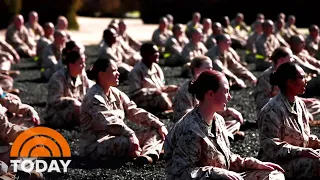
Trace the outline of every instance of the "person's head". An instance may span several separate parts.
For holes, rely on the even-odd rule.
[[[228,27],[230,24],[230,20],[228,16],[224,16],[221,22],[222,26],[224,27]]]
[[[316,25],[314,24],[309,27],[309,32],[311,37],[316,38],[319,36],[319,27]]]
[[[115,23],[111,23],[110,25],[109,23],[108,29],[114,29],[118,34],[119,30],[119,25]]]
[[[199,23],[201,18],[201,14],[198,12],[194,12],[192,17],[192,21],[195,23]]]
[[[121,20],[118,25],[119,29],[119,33],[121,34],[125,32],[127,28],[127,26],[125,22],[123,21],[125,20]]]
[[[192,94],[194,94],[199,101],[199,105],[206,104],[215,112],[225,110],[227,102],[231,99],[231,96],[229,92],[229,84],[227,78],[221,73],[217,71],[213,70],[206,70],[200,74],[196,80],[190,83],[188,91]]]
[[[120,73],[118,72],[118,68],[116,63],[112,60],[108,59],[97,59],[94,63],[91,69],[91,70],[88,71],[87,75],[89,79],[93,80],[98,84],[103,87],[117,86],[119,83],[119,79]]]
[[[56,25],[58,30],[67,30],[68,28],[68,22],[67,18],[63,16],[59,16],[57,20],[57,25]]]
[[[282,19],[281,19],[276,22],[276,26],[278,30],[282,29],[284,27],[285,21]]]
[[[220,34],[222,35],[218,35],[216,38],[217,44],[221,52],[222,51],[226,51],[230,48],[231,44],[231,39],[229,35],[227,34]]]
[[[201,41],[202,39],[202,35],[203,33],[201,29],[199,28],[194,28],[192,32],[192,38],[191,38],[193,43],[197,43]]]
[[[212,32],[214,35],[218,35],[222,34],[222,25],[218,22],[214,22],[212,25]]]
[[[293,15],[289,15],[288,18],[288,24],[290,25],[294,25],[296,21],[296,17]]]
[[[66,42],[66,35],[65,31],[56,30],[54,33],[54,43],[55,45],[60,47],[64,47],[64,46]]]
[[[290,45],[292,50],[296,53],[298,53],[302,51],[305,47],[305,40],[303,36],[301,35],[294,35],[290,37]]]
[[[212,29],[212,23],[211,19],[207,18],[206,18],[204,19],[203,20],[203,28],[204,30],[208,30]]]
[[[254,24],[255,32],[260,33],[262,32],[262,27],[263,21],[261,20],[256,20]]]
[[[172,29],[173,34],[177,37],[181,36],[182,35],[184,31],[183,26],[182,24],[175,24]]]
[[[31,24],[33,24],[37,22],[38,22],[38,13],[34,11],[31,11],[29,14],[29,19],[28,19]]]
[[[50,22],[46,22],[48,23],[45,23],[43,27],[44,31],[45,37],[49,37],[53,35],[54,33],[55,28],[54,27],[53,23]]]
[[[148,66],[150,66],[154,63],[158,63],[160,54],[159,51],[158,47],[153,43],[152,42],[148,42],[143,44],[142,45],[140,49],[140,53],[142,57],[142,61]]]
[[[283,12],[282,12],[278,14],[278,19],[276,20],[285,20],[286,16]]]
[[[118,36],[117,32],[114,29],[110,28],[112,29],[108,29],[104,30],[103,34],[103,38],[104,42],[108,44],[110,46],[111,46],[117,42],[117,38]]]
[[[264,14],[260,13],[258,13],[256,17],[256,20],[264,21],[265,17]]]
[[[190,68],[193,76],[196,78],[204,71],[207,70],[212,70],[213,67],[212,62],[212,61],[209,57],[205,56],[198,56],[194,58],[193,58],[190,65]]]
[[[22,27],[24,23],[24,19],[22,15],[19,14],[15,16],[14,19],[14,24],[17,29],[21,29],[21,27]]]
[[[117,19],[112,19],[109,24],[109,25],[115,23],[115,24],[119,24],[120,21]]]
[[[84,55],[84,51],[85,49],[83,45],[78,42],[71,40],[66,43],[65,47],[62,52],[62,60],[63,64],[67,64],[68,63],[64,63],[64,62],[66,58],[69,53],[74,51],[78,52],[82,55]]]
[[[300,95],[304,94],[306,84],[305,73],[301,67],[296,64],[291,62],[288,62],[281,65],[280,65],[278,69],[270,75],[270,81],[271,85],[278,86],[281,92],[285,94],[288,93],[295,95]]]
[[[241,13],[237,13],[235,19],[236,23],[241,23],[244,19],[244,15]]]
[[[72,73],[69,74],[77,75],[81,74],[86,66],[85,61],[85,55],[80,53],[79,51],[72,51],[68,53],[67,54],[64,60],[63,59],[63,64],[67,66],[68,67],[68,71]]]
[[[273,33],[274,29],[274,24],[272,20],[265,20],[262,25],[263,30],[264,34],[269,35]]]
[[[293,62],[293,57],[292,59],[293,54],[290,48],[286,47],[278,47],[278,48],[274,50],[271,57],[270,58],[272,61],[275,67],[276,68],[280,66],[282,64],[289,62]]]
[[[174,20],[173,16],[171,14],[167,14],[165,17],[167,18],[169,24],[173,24]]]
[[[159,21],[159,28],[162,30],[166,29],[168,26],[168,21],[166,17],[161,17]]]

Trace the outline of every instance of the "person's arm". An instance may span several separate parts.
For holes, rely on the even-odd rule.
[[[259,112],[265,105],[271,99],[270,94],[272,90],[271,88],[272,88],[269,81],[265,77],[261,76],[260,78],[259,76],[255,89],[254,94],[254,98],[256,106],[256,108]]]
[[[1,128],[0,135],[0,140],[6,144],[14,142],[17,137],[28,128],[25,127],[10,123],[5,115],[1,113],[0,116],[0,130]]]
[[[154,94],[157,90],[157,88],[148,88],[142,87],[142,81],[143,75],[136,71],[132,70],[129,74],[128,77],[129,82],[129,86],[130,94],[132,94],[132,96],[139,94],[141,94],[141,93],[146,95],[149,94]]]
[[[268,111],[269,112],[264,111],[260,113],[257,121],[258,123],[260,138],[259,136],[260,141],[260,145],[265,154],[268,154],[269,157],[273,159],[280,159],[284,158],[288,159],[298,157],[300,152],[305,148],[297,146],[292,145],[281,139],[282,137],[282,129],[283,123],[282,125],[283,120],[281,118],[277,113],[272,110]]]
[[[128,119],[131,121],[144,126],[150,126],[156,128],[154,129],[158,129],[165,125],[157,118],[157,117],[141,108],[138,108],[136,104],[131,100],[129,98],[126,94],[120,91],[120,95],[121,101],[122,103]]]
[[[194,101],[195,101],[190,93],[184,91],[184,92],[179,90],[175,96],[173,101],[173,105],[175,120],[177,120],[179,119],[186,114],[191,111],[194,107]]]

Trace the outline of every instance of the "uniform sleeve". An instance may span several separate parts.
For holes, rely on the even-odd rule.
[[[318,60],[313,57],[309,55],[308,55],[307,59],[310,64],[317,68],[320,68],[320,60]]]
[[[131,128],[126,125],[123,120],[118,116],[118,114],[122,113],[117,111],[123,111],[121,110],[112,110],[108,109],[102,97],[98,95],[96,95],[90,104],[89,111],[90,114],[94,120],[99,122],[99,125],[104,127],[99,127],[101,130],[113,135],[118,135],[118,136],[122,135],[128,137],[135,133],[134,132]]]
[[[134,47],[138,49],[140,49],[141,43],[138,41],[134,39],[129,35],[127,35],[129,40],[129,45]]]
[[[181,55],[183,49],[177,44],[173,42],[172,38],[170,38],[166,43],[165,48],[166,46],[167,51],[175,55]]]
[[[242,77],[249,78],[253,76],[253,74],[243,66],[237,61],[236,60],[230,53],[228,56],[228,69],[232,71],[232,72],[238,76]]]
[[[190,93],[181,92],[179,91],[174,98],[173,103],[173,107],[175,116],[175,120],[178,120],[183,116],[194,108],[193,105],[192,97],[190,97]]]
[[[120,91],[120,95],[123,105],[124,109],[129,120],[138,124],[140,124],[144,126],[149,126],[153,127],[157,129],[164,125],[157,117],[141,108],[137,108],[137,105],[132,101],[129,98],[125,93],[121,92]]]
[[[5,143],[9,143],[14,142],[15,139],[23,132],[28,128],[20,126],[10,123],[7,118],[4,114],[0,114],[0,137],[1,141]]]
[[[266,105],[270,98],[269,93],[270,95],[271,89],[270,84],[266,79],[261,76],[261,77],[258,78],[257,84],[255,88],[255,97],[254,97],[256,105],[256,109],[259,111]]]
[[[58,77],[54,75],[49,81],[48,86],[48,92],[47,99],[47,103],[54,106],[59,109],[60,108],[65,108],[65,104],[74,101],[76,101],[76,99],[69,97],[64,97],[64,90],[65,86],[64,85],[63,80]]]
[[[183,179],[225,179],[226,175],[229,171],[224,169],[211,166],[205,166],[201,167],[197,165],[201,158],[202,151],[201,144],[203,140],[201,136],[197,132],[190,130],[183,133],[177,141],[177,143],[172,153],[172,174],[176,176],[180,176],[182,180]]]
[[[6,40],[9,44],[17,46],[26,46],[26,45],[20,38],[16,32],[17,31],[12,30],[14,29],[8,28],[7,32],[6,33]]]
[[[134,95],[141,94],[141,93],[146,95],[149,94],[153,94],[155,93],[157,89],[155,88],[146,88],[142,87],[142,78],[144,77],[140,77],[143,75],[139,75],[139,73],[133,70],[129,73],[128,80],[129,80],[129,84],[130,94]]]
[[[41,63],[42,68],[49,68],[58,63],[56,58],[54,54],[51,49],[51,46],[50,45],[46,47],[42,55],[42,65]]]
[[[3,107],[7,108],[8,112],[14,113],[17,114],[32,116],[35,112],[34,108],[26,104],[22,104],[21,101],[14,99],[9,96],[6,97],[1,99],[0,98],[0,102]]]
[[[251,157],[244,158],[237,154],[232,153],[231,156],[231,160],[230,158],[231,164],[230,169],[231,171],[240,172],[251,170],[257,169],[258,166],[261,161],[255,158]]]
[[[17,53],[13,47],[9,44],[6,42],[2,41],[0,42],[2,47],[4,50],[5,51],[6,51],[15,57],[19,56],[17,54]]]
[[[185,63],[189,62],[193,59],[195,55],[194,54],[190,49],[191,48],[187,47],[189,45],[186,45],[183,49],[181,53],[182,58],[183,58]]]
[[[158,46],[165,46],[165,41],[162,40],[160,36],[160,33],[157,31],[155,31],[152,36],[152,41]]]
[[[298,156],[296,155],[304,148],[296,146],[295,146],[281,140],[281,127],[283,126],[281,118],[272,110],[271,110],[267,112],[265,111],[261,112],[257,120],[258,124],[260,137],[259,136],[260,141],[260,145],[265,154],[268,154],[269,157],[273,159],[289,158],[293,158]]]

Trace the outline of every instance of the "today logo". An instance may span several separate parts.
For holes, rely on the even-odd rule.
[[[19,135],[13,144],[10,153],[10,157],[16,159],[9,162],[13,165],[13,171],[16,172],[19,170],[26,172],[31,172],[33,169],[37,172],[53,172],[51,171],[60,172],[63,168],[63,172],[67,172],[68,165],[70,164],[71,160],[51,160],[47,161],[38,159],[39,158],[63,158],[63,159],[71,157],[71,151],[69,145],[64,137],[58,132],[50,128],[44,127],[35,127],[27,130]]]

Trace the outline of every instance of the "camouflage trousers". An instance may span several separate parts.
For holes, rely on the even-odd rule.
[[[295,158],[295,159],[288,161],[279,161],[278,163],[285,171],[285,177],[291,179],[299,180],[316,179],[320,179],[320,159],[302,158]]]
[[[1,88],[5,91],[11,90],[13,86],[13,78],[7,75],[1,74],[0,72],[0,84]]]
[[[108,135],[98,140],[98,142],[93,142],[93,144],[89,144],[85,146],[84,150],[81,154],[88,156],[92,159],[95,160],[107,159],[111,157],[128,157],[129,149],[130,151],[131,144],[128,137],[122,136],[116,136]],[[161,151],[163,146],[163,142],[160,137],[156,129],[148,129],[141,132],[136,132],[136,135],[140,143],[140,147],[142,150],[140,155],[153,155],[159,158],[159,155]]]
[[[243,177],[244,180],[285,180],[285,177],[283,173],[278,171],[259,170],[254,170],[252,171],[247,171],[239,174]]]
[[[70,99],[71,100],[66,100],[63,104],[59,104],[59,109],[55,109],[55,107],[47,108],[50,110],[47,110],[48,114],[44,119],[45,120],[47,125],[53,128],[66,128],[73,127],[79,124],[79,111],[80,107],[76,107],[74,104],[74,101]]]
[[[174,96],[173,95],[172,93],[161,93],[160,95],[155,93],[150,94],[146,94],[140,93],[130,98],[137,104],[138,108],[142,108],[150,112],[162,112],[168,110],[169,110],[172,105],[172,100],[170,99]]]
[[[34,127],[34,123],[31,118],[27,117],[24,117],[20,115],[14,115],[10,117],[8,117],[8,121],[12,123],[13,124],[14,124],[25,127],[29,128]]]

